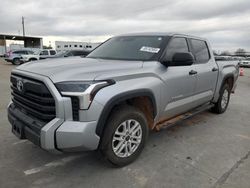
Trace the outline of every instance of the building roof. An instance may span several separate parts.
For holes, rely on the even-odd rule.
[[[27,36],[14,35],[4,34],[0,34],[0,39],[13,40],[18,40],[33,39],[43,39],[41,37],[37,37]]]

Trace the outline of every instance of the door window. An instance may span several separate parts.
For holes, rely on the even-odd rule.
[[[173,55],[176,53],[190,52],[189,51],[186,39],[185,38],[175,37],[177,38],[173,38],[168,45],[166,55],[166,60],[168,61],[172,61]]]
[[[17,51],[11,52],[14,54],[27,54],[26,51],[19,50],[21,51]]]
[[[210,57],[208,47],[205,41],[193,39],[190,39],[194,55],[196,59],[196,62],[199,63],[205,63],[209,61]]]
[[[50,55],[55,55],[56,53],[56,51],[54,50],[50,50]]]
[[[41,52],[40,55],[49,55],[47,50],[45,50]]]

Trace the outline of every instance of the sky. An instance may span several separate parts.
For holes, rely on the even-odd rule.
[[[0,33],[13,34],[22,34],[21,16],[25,18],[26,35],[43,37],[45,46],[51,41],[52,47],[55,40],[72,41],[97,42],[101,42],[115,35],[127,33],[142,32],[175,32],[195,35],[207,38],[210,42],[213,49],[222,51],[227,50],[232,52],[239,48],[243,48],[250,52],[250,5],[249,0],[153,0],[76,0],[0,0]]]

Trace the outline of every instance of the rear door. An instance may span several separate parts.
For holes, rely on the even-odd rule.
[[[193,97],[195,90],[196,79],[196,75],[189,72],[195,72],[195,68],[193,64],[189,66],[171,66],[167,67],[166,71],[161,75],[166,85],[166,86],[162,88],[162,102],[164,106],[164,115],[163,113],[164,118],[169,118],[182,113],[194,107],[193,102]],[[187,42],[186,38],[182,37],[173,37],[169,43],[166,50],[166,57],[167,61],[172,61],[173,54],[180,52],[190,52]]]
[[[218,71],[218,67],[215,61],[211,56],[211,52],[209,50],[207,42],[203,40],[193,39],[189,39],[189,43],[191,47],[192,52],[195,58],[195,62],[194,66],[197,72],[197,81],[195,89],[194,99],[194,103],[197,105],[201,105],[202,104],[210,101],[213,97],[217,81]]]

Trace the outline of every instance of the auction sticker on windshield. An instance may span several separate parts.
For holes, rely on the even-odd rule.
[[[160,48],[156,48],[144,46],[142,46],[140,50],[141,51],[152,53],[158,53],[160,50]]]

